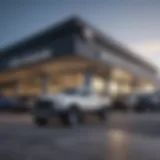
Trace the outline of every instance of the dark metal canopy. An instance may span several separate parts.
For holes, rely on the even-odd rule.
[[[9,55],[15,54],[19,52],[23,52],[25,50],[36,46],[40,46],[51,42],[60,38],[68,35],[72,35],[76,34],[80,36],[83,36],[82,31],[83,33],[84,28],[90,28],[94,33],[95,38],[98,42],[100,44],[107,48],[108,48],[114,51],[114,53],[120,55],[118,56],[124,57],[129,60],[136,64],[145,68],[151,72],[152,72],[156,73],[157,71],[156,67],[143,60],[137,55],[136,55],[129,50],[118,43],[110,37],[106,36],[96,29],[91,25],[85,22],[85,21],[78,17],[72,17],[64,21],[59,23],[53,27],[54,26],[49,27],[49,28],[34,35],[14,44],[7,47],[1,50],[1,58],[5,57]]]

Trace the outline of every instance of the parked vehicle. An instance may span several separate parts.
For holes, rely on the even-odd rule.
[[[128,110],[137,111],[141,108],[145,108],[141,110],[147,109],[147,107],[148,105],[142,107],[142,104],[144,100],[144,99],[148,99],[152,94],[153,93],[141,92],[134,92],[129,94],[128,94],[120,96],[121,97],[117,97],[119,98],[115,100],[114,107],[117,109],[128,111]]]
[[[136,106],[135,107],[135,111],[143,112],[144,111],[156,111],[160,110],[160,94],[156,93],[151,93],[153,94],[147,94],[140,97],[138,102]]]
[[[93,92],[93,91],[82,88],[78,89],[74,88],[70,88],[58,94],[53,94],[43,95],[38,98],[33,109],[33,116],[36,124],[39,125],[46,125],[48,121],[49,118],[54,116],[56,115],[60,116],[61,119],[64,124],[68,124],[72,126],[76,125],[79,123],[83,122],[85,112],[86,113],[96,113],[102,120],[106,120],[107,116],[107,114],[111,105],[111,99],[108,97],[103,97]]]
[[[17,107],[21,106],[20,105],[20,101],[17,99],[6,97],[1,97],[0,100],[0,110],[3,111],[1,110],[6,111],[10,111],[8,110],[12,111]]]

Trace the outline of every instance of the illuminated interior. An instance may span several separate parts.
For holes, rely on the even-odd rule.
[[[41,75],[43,74],[47,76],[47,81],[45,85],[48,93],[58,92],[66,88],[71,87],[79,87],[83,85],[84,81],[84,71],[88,66],[92,66],[91,69],[93,74],[92,77],[91,85],[96,92],[100,93],[107,89],[109,94],[112,96],[115,96],[120,94],[129,93],[135,89],[139,89],[148,91],[151,90],[155,90],[154,86],[150,83],[145,81],[139,81],[136,86],[132,87],[131,83],[133,79],[132,75],[122,70],[115,68],[110,68],[110,73],[108,79],[104,79],[108,73],[108,70],[106,66],[105,67],[100,64],[96,65],[87,60],[75,58],[71,58],[65,59],[66,58],[55,61],[48,62],[36,65],[31,68],[22,68],[18,70],[12,72],[4,73],[0,75],[0,80],[1,88],[6,96],[10,96],[14,95],[16,91],[19,95],[39,95],[42,91],[42,79]],[[19,87],[18,92],[17,90],[13,82],[19,82]],[[8,85],[4,85],[7,81]]]

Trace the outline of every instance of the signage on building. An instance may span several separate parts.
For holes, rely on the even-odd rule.
[[[37,62],[50,58],[52,55],[52,50],[45,49],[47,50],[43,50],[28,54],[22,57],[15,57],[9,61],[9,65],[11,69],[13,67],[17,67],[19,66],[28,64]]]

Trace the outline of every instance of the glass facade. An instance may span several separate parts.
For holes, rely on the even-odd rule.
[[[37,95],[41,93],[44,88],[47,92],[52,93],[58,92],[66,88],[73,87],[80,87],[84,85],[85,79],[85,74],[84,70],[74,71],[70,71],[66,69],[67,70],[63,72],[51,73],[47,74],[47,78],[44,82],[42,77],[37,73],[32,73],[32,76],[28,76],[28,78],[27,79],[19,78],[17,82],[19,84],[17,87],[16,83],[6,84],[1,85],[1,88],[4,94],[8,96],[12,96],[16,94],[23,95]],[[149,83],[149,82],[137,79],[128,73],[122,70],[115,68],[110,68],[109,74],[110,75],[105,78],[107,74],[107,72],[106,72],[102,74],[96,73],[96,70],[92,69],[91,71],[92,73],[91,86],[97,93],[101,93],[107,91],[112,97],[116,96],[120,94],[126,94],[131,92],[135,90],[143,90],[150,91],[155,89],[153,84]]]

